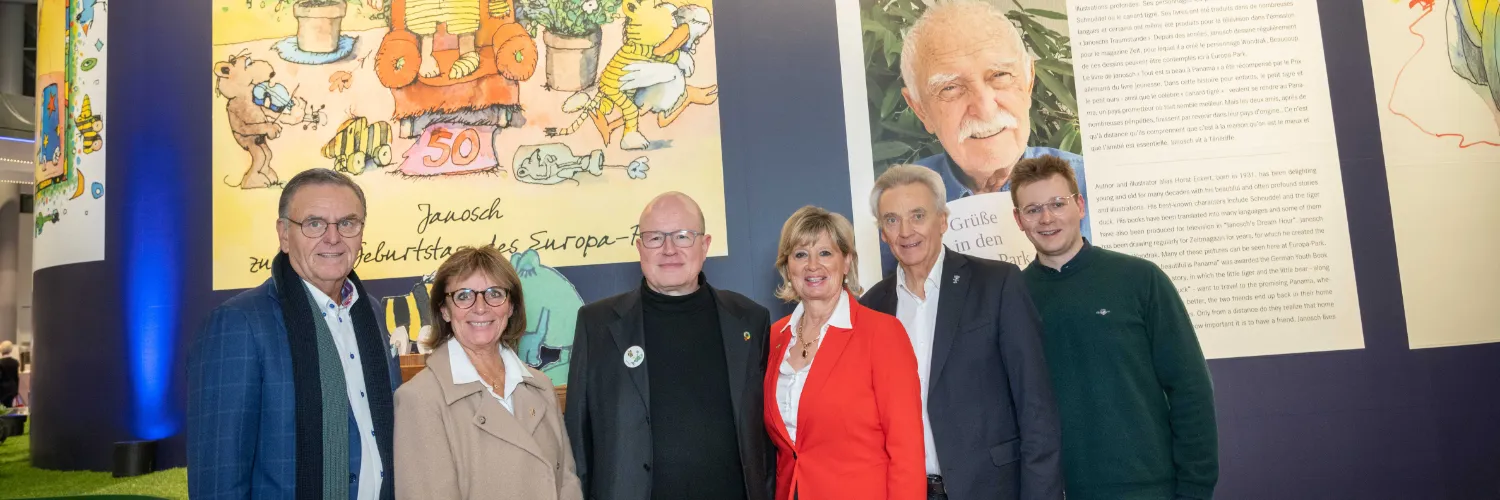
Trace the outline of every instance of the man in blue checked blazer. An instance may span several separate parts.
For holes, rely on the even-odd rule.
[[[401,381],[375,297],[370,296],[352,270],[360,249],[366,212],[363,192],[348,176],[326,169],[313,169],[296,175],[281,192],[277,225],[280,249],[272,264],[272,277],[258,287],[242,293],[218,307],[196,337],[188,358],[188,463],[189,495],[195,499],[232,499],[364,500],[393,499],[393,392]]]

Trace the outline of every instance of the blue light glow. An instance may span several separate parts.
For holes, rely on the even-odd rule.
[[[25,143],[29,144],[33,144],[35,143],[34,139],[28,139],[16,138],[5,136],[0,136],[0,141],[8,141]]]
[[[112,195],[126,197],[119,205],[125,213],[123,234],[127,240],[124,246],[124,316],[128,339],[128,353],[132,378],[132,428],[138,439],[151,440],[167,438],[180,429],[180,417],[172,409],[169,395],[175,349],[179,300],[179,250],[182,233],[173,214],[173,204],[164,200],[177,200],[181,194],[180,177],[174,173],[177,159],[171,149],[152,141],[142,141],[134,147],[138,153],[132,160],[129,190],[114,190]]]

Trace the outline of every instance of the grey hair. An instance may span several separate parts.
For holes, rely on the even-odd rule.
[[[881,216],[879,208],[879,201],[885,190],[913,184],[923,184],[932,191],[935,204],[939,212],[945,214],[949,213],[946,203],[946,188],[940,175],[934,170],[923,166],[906,164],[891,166],[876,180],[870,196],[870,207],[872,213],[878,221]]]
[[[353,190],[359,201],[362,214],[367,212],[366,198],[361,188],[347,175],[325,168],[314,168],[299,173],[287,182],[280,196],[278,206],[278,216],[284,218],[290,217],[288,212],[291,201],[298,190],[306,186],[315,185],[335,185],[347,187]]]
[[[1020,56],[1025,64],[1021,65],[1026,79],[1032,78],[1031,57],[1024,42],[1020,29],[1009,20],[1001,9],[989,1],[979,0],[940,0],[930,5],[923,15],[908,28],[903,35],[900,59],[900,68],[904,87],[910,90],[912,100],[919,103],[925,83],[916,81],[914,64],[919,40],[927,34],[927,25],[929,20],[950,10],[959,9],[971,5],[981,5],[985,7],[984,11],[996,21],[1004,24],[1012,35],[1015,45],[1019,48]]]

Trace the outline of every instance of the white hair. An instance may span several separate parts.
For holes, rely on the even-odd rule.
[[[946,188],[940,175],[934,170],[918,165],[904,164],[889,167],[876,181],[870,197],[870,207],[872,213],[878,221],[881,216],[879,208],[879,201],[884,191],[897,187],[921,183],[931,190],[937,210],[942,213],[947,214],[948,210],[946,203]]]
[[[900,68],[904,86],[911,91],[911,98],[919,103],[924,87],[917,86],[926,82],[917,82],[914,65],[917,58],[918,42],[928,33],[927,25],[929,20],[950,11],[962,9],[968,6],[983,6],[983,10],[994,22],[1002,24],[1012,36],[1015,45],[1020,53],[1021,70],[1025,79],[1030,79],[1032,75],[1031,58],[1024,43],[1021,32],[1006,16],[1004,11],[989,1],[979,0],[941,0],[933,2],[923,14],[903,35],[900,59]]]

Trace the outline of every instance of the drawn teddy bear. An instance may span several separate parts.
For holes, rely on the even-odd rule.
[[[279,184],[279,178],[271,166],[272,152],[268,142],[280,136],[283,127],[278,122],[290,124],[302,123],[306,108],[305,100],[292,97],[283,85],[269,83],[276,73],[268,62],[240,54],[215,64],[216,91],[227,99],[226,111],[231,131],[237,143],[251,154],[251,163],[240,182],[231,186],[247,189],[261,188]]]

